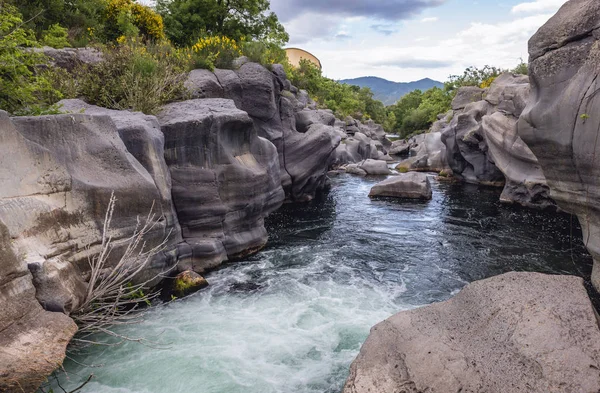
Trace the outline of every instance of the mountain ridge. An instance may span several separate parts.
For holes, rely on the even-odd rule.
[[[368,87],[374,92],[374,98],[380,100],[387,106],[392,105],[405,95],[417,89],[424,91],[436,87],[442,87],[444,83],[429,78],[425,78],[411,82],[395,82],[374,76],[365,76],[356,78],[339,80],[339,82],[351,85],[355,85],[361,87]]]

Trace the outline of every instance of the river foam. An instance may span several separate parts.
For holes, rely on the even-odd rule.
[[[373,325],[399,311],[447,299],[470,281],[512,270],[527,270],[588,275],[591,262],[580,242],[571,242],[571,219],[566,216],[537,212],[501,205],[497,202],[499,190],[460,185],[434,184],[434,200],[428,203],[368,199],[367,193],[376,180],[343,176],[337,179],[329,196],[305,206],[286,206],[269,219],[270,245],[266,250],[244,261],[230,264],[207,276],[211,287],[194,295],[151,310],[142,324],[122,329],[123,334],[146,337],[160,343],[159,347],[128,343],[116,348],[96,348],[73,357],[78,363],[102,367],[86,367],[69,360],[66,365],[67,374],[61,376],[62,385],[73,389],[92,372],[96,377],[81,391],[99,393],[151,393],[174,392],[231,393],[340,393],[350,365]]]

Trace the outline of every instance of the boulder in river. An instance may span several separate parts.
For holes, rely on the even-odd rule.
[[[398,198],[421,199],[428,200],[432,199],[432,190],[430,182],[426,174],[414,172],[391,177],[373,186],[369,194],[369,197],[393,197]]]
[[[399,313],[373,327],[369,336],[353,364],[343,393],[460,392],[514,393],[521,392],[541,393],[560,392],[595,393],[600,390],[600,331],[595,311],[581,279],[573,276],[554,276],[535,273],[518,273],[514,272],[469,284],[458,295],[447,301]]]
[[[367,175],[374,175],[376,176],[387,175],[391,174],[386,161],[381,160],[367,159],[359,164],[358,167],[367,173]]]
[[[552,197],[561,209],[577,215],[582,226],[584,243],[594,259],[592,283],[600,291],[600,154],[599,150],[600,124],[600,70],[598,66],[600,55],[600,2],[593,0],[572,0],[565,3],[560,9],[529,41],[531,92],[530,100],[519,121],[518,133],[536,156],[543,171]]]

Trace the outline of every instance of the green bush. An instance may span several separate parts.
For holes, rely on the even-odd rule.
[[[274,64],[285,64],[287,61],[287,56],[285,50],[278,45],[277,44],[263,41],[250,41],[242,44],[242,54],[250,59],[250,61],[255,62],[267,67]]]
[[[312,63],[306,60],[301,60],[298,67],[293,67],[289,64],[285,64],[288,77],[294,86],[307,91],[315,101],[323,107],[331,109],[338,117],[343,118],[347,116],[351,116],[360,120],[367,120],[371,119],[380,124],[389,123],[388,116],[383,103],[373,98],[373,92],[369,89],[351,85],[343,84],[331,79],[324,77],[320,69]]]
[[[64,95],[74,95],[83,97],[89,103],[107,108],[118,109],[129,109],[150,114],[155,113],[160,107],[166,103],[186,98],[186,90],[184,86],[185,74],[188,69],[188,61],[185,56],[166,43],[154,44],[143,44],[138,40],[129,40],[121,44],[103,49],[105,61],[94,65],[84,65],[75,71],[76,85],[73,90],[72,85],[65,86],[69,91],[64,91]]]
[[[46,108],[61,98],[61,94],[53,88],[49,80],[42,75],[38,75],[35,71],[36,67],[47,63],[47,58],[40,53],[27,49],[39,46],[32,32],[23,28],[23,20],[15,7],[0,2],[0,108],[16,115],[23,115],[41,113]]]
[[[66,28],[62,27],[58,24],[55,24],[49,27],[49,29],[44,31],[40,42],[42,45],[60,49],[71,46],[68,40],[68,32]]]

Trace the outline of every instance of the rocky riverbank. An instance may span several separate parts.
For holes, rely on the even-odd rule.
[[[379,392],[466,391],[481,392],[596,392],[600,390],[600,332],[598,318],[580,278],[566,276],[547,276],[531,273],[512,273],[469,284],[451,300],[398,314],[375,326],[354,363],[344,393]],[[598,191],[596,153],[599,126],[597,88],[598,32],[600,20],[600,4],[589,0],[570,0],[529,41],[530,63],[530,79],[506,74],[499,77],[488,90],[473,88],[462,89],[453,102],[452,121],[445,117],[434,128],[441,129],[450,167],[459,179],[478,184],[499,185],[505,181],[501,199],[535,207],[550,208],[559,207],[578,216],[583,228],[584,243],[594,258],[593,285],[600,289],[599,238]]]
[[[102,246],[104,218],[112,194],[117,200],[109,235],[115,244],[109,263],[117,262],[139,223],[138,219],[153,212],[159,219],[144,239],[147,249],[164,244],[137,279],[143,281],[167,270],[171,275],[186,271],[202,273],[221,264],[256,252],[266,245],[268,238],[263,219],[285,202],[306,202],[328,186],[326,174],[332,165],[385,156],[383,128],[371,123],[362,124],[354,119],[338,120],[330,111],[318,110],[307,93],[292,86],[279,65],[270,71],[262,66],[242,60],[236,70],[192,71],[186,83],[194,99],[167,105],[155,116],[96,107],[79,100],[61,101],[63,115],[13,118],[0,112],[0,180],[0,222],[2,230],[1,284],[0,303],[4,305],[0,318],[0,390],[13,391],[19,385],[26,391],[34,391],[48,374],[61,364],[67,343],[77,328],[68,315],[77,311],[87,295],[90,258],[98,254]],[[69,52],[66,68],[78,54]],[[349,150],[339,148],[341,140],[348,141]]]

